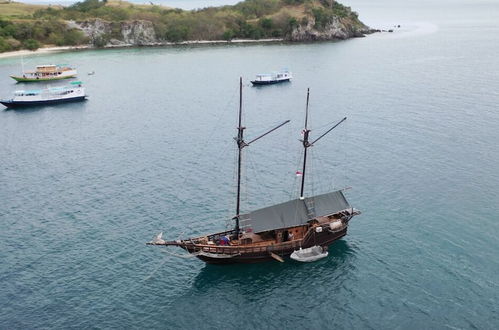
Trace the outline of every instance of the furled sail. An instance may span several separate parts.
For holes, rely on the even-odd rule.
[[[256,233],[272,230],[302,225],[306,224],[310,220],[319,216],[325,216],[337,213],[344,210],[351,208],[341,189],[337,191],[328,193],[303,199],[304,200],[297,199],[272,206],[253,211],[247,214],[240,215],[241,228],[247,231],[252,231]]]

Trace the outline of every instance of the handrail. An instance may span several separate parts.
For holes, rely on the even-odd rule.
[[[196,250],[213,253],[228,254],[254,253],[267,252],[273,252],[285,250],[292,248],[296,248],[302,246],[302,240],[293,240],[273,245],[255,246],[219,246],[203,245],[197,244],[191,241],[183,243],[190,246]]]

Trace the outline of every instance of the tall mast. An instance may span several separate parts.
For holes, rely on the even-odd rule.
[[[304,188],[306,169],[307,153],[308,147],[310,147],[311,146],[308,140],[309,135],[310,131],[308,128],[308,118],[309,96],[309,87],[307,90],[306,110],[305,117],[305,121],[303,133],[304,137],[302,141],[304,149],[304,155],[302,171],[302,177],[300,195],[300,199],[304,199]]]
[[[303,200],[304,198],[304,193],[305,175],[306,171],[307,153],[308,148],[314,145],[318,141],[347,119],[346,117],[345,117],[312,142],[309,142],[309,133],[312,131],[308,129],[308,118],[309,96],[309,87],[307,90],[306,112],[305,115],[305,123],[303,133],[304,136],[302,141],[304,149],[304,154],[302,172],[302,177],[300,195],[300,199]]]
[[[246,147],[277,129],[286,124],[291,120],[287,120],[275,127],[265,133],[262,134],[248,142],[244,142],[244,130],[246,127],[242,126],[242,77],[240,77],[240,94],[239,105],[238,128],[238,133],[237,138],[235,138],[238,148],[238,155],[237,178],[237,193],[236,210],[236,214],[234,218],[236,222],[235,229],[235,238],[238,238],[240,230],[240,201],[241,179],[242,149]]]
[[[238,236],[240,228],[239,224],[240,206],[240,198],[241,176],[242,149],[245,145],[243,137],[245,127],[242,127],[242,77],[240,77],[240,94],[238,126],[238,135],[236,141],[238,148],[238,158],[237,181],[237,195],[236,210],[236,214],[235,218],[236,222],[235,231]]]

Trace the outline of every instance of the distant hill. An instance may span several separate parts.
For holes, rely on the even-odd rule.
[[[99,47],[134,45],[153,45],[175,42],[203,40],[221,40],[274,38],[292,41],[303,41],[344,39],[361,36],[372,31],[358,19],[357,13],[333,0],[246,0],[235,5],[189,11],[150,4],[139,5],[119,0],[85,0],[69,6],[34,5],[15,2],[0,2],[0,52],[22,49],[34,49],[44,46],[80,45],[89,44]]]
[[[27,4],[23,3],[10,1],[0,0],[0,18],[21,18],[30,17],[38,10],[47,8],[49,6],[43,5],[31,4]],[[62,8],[62,6],[55,6],[59,8]]]

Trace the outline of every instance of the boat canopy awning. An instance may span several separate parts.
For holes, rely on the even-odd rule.
[[[272,206],[253,211],[247,214],[240,215],[240,225],[243,230],[250,231],[257,233],[272,230],[297,226],[306,224],[310,220],[320,216],[327,216],[351,208],[341,189],[337,191],[306,198],[303,200],[297,199]]]
[[[15,91],[14,94],[19,96],[26,95],[37,95],[43,92],[40,90],[18,90],[20,91]]]

